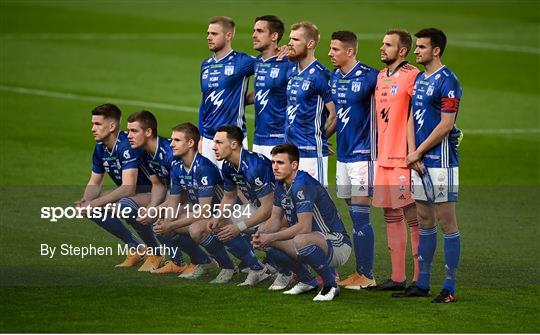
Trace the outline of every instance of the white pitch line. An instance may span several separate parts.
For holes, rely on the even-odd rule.
[[[121,41],[150,40],[205,40],[204,34],[194,33],[119,33],[107,34],[85,33],[22,33],[20,34],[1,34],[0,39],[5,40],[108,40]],[[540,54],[540,48],[534,47],[503,44],[471,40],[470,38],[476,36],[482,36],[478,34],[466,34],[462,35],[452,35],[448,44],[458,47],[500,51],[515,52],[533,54]],[[378,41],[382,39],[381,34],[367,33],[358,33],[359,40],[365,40]],[[242,39],[251,39],[251,34],[243,33],[237,33],[234,37]]]
[[[111,102],[135,106],[140,106],[191,113],[198,113],[198,108],[145,101],[95,96],[81,95],[70,93],[46,90],[34,89],[12,86],[0,85],[0,90],[2,91],[23,94],[56,98],[83,101],[87,101],[100,103]],[[504,135],[511,134],[521,134],[540,133],[540,128],[503,128],[501,129],[463,129],[464,134],[482,134],[493,135],[500,134]],[[246,118],[254,119],[254,115],[246,114]]]

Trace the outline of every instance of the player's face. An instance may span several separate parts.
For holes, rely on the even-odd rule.
[[[273,35],[270,31],[268,27],[268,21],[257,21],[254,26],[253,31],[252,37],[253,41],[253,48],[258,51],[267,50],[272,44],[272,35]]]
[[[287,153],[279,153],[272,156],[272,167],[274,175],[277,180],[285,180],[291,176],[294,172],[294,168],[293,163],[290,162],[289,157]]]
[[[433,47],[432,47],[430,38],[418,38],[416,41],[416,47],[414,53],[416,57],[416,61],[418,64],[425,65],[430,63],[433,59]]]
[[[216,159],[221,161],[222,160],[229,158],[232,152],[231,142],[227,137],[227,133],[225,132],[217,132],[214,137],[214,142],[213,149],[215,153]]]
[[[191,140],[187,140],[184,133],[183,132],[173,131],[171,137],[171,142],[170,147],[171,147],[173,151],[173,155],[177,157],[181,157],[183,156],[191,150],[190,146]]]
[[[207,41],[209,50],[213,52],[217,52],[223,49],[226,45],[227,40],[226,33],[221,25],[217,24],[209,24],[207,32]]]
[[[130,144],[133,149],[142,147],[146,144],[148,139],[147,132],[143,130],[139,122],[135,121],[136,122],[128,122],[127,126],[128,132],[128,137]]]
[[[380,57],[382,62],[388,65],[394,63],[398,59],[399,55],[399,35],[395,34],[385,35],[383,39],[382,44],[380,48]]]
[[[297,61],[306,58],[308,54],[307,42],[308,42],[305,36],[303,29],[299,29],[291,31],[290,36],[290,40],[288,44],[289,52],[288,56],[289,60]]]
[[[113,126],[114,121],[105,117],[101,115],[92,115],[92,127],[91,131],[93,136],[96,141],[101,141],[107,137],[114,132],[114,124]]]
[[[350,57],[350,53],[349,51],[351,48],[346,45],[342,42],[338,40],[331,40],[329,53],[328,54],[331,60],[333,66],[339,68],[347,63]]]

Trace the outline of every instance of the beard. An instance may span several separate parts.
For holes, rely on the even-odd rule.
[[[397,59],[397,57],[391,57],[387,56],[385,59],[381,59],[382,62],[387,65],[394,63]]]
[[[308,51],[307,47],[303,47],[305,48],[297,53],[291,54],[288,55],[288,59],[293,61],[297,61],[306,58],[308,54]]]

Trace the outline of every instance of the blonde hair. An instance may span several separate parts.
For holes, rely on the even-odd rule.
[[[308,40],[314,40],[315,44],[316,45],[317,45],[320,39],[320,34],[318,29],[316,25],[309,21],[301,21],[303,22],[296,23],[291,26],[291,30],[295,30],[304,29],[305,36],[306,36]]]

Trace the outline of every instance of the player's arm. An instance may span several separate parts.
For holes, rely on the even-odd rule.
[[[284,215],[284,211],[282,207],[273,205],[271,214],[270,218],[259,226],[258,232],[261,233],[273,233],[279,231],[282,227],[282,223]]]
[[[439,123],[425,140],[420,144],[416,150],[407,155],[407,164],[411,165],[412,164],[421,160],[424,154],[430,149],[440,143],[450,133],[453,128],[456,114],[454,113],[441,113],[441,119]]]
[[[414,132],[414,122],[413,118],[414,118],[413,110],[411,107],[409,114],[407,126],[407,154],[409,154],[415,151],[416,149],[415,137]],[[408,166],[418,172],[422,171],[420,165],[419,167],[420,162],[413,162],[415,163],[408,164]]]
[[[163,220],[162,223],[163,227],[162,231],[155,230],[161,234],[171,232],[180,228],[188,226],[197,221],[208,218],[212,215],[212,197],[206,197],[204,198],[199,198],[199,203],[201,211],[188,211],[183,215],[181,217],[174,220]]]
[[[273,233],[267,234],[261,234],[261,246],[263,247],[268,245],[276,241],[288,240],[292,239],[299,234],[304,234],[308,233],[312,231],[312,224],[313,212],[303,212],[297,214],[298,220],[297,224],[295,224],[286,228]]]
[[[90,206],[95,207],[100,207],[105,205],[109,203],[114,203],[124,197],[129,197],[135,195],[136,191],[137,178],[138,174],[138,168],[130,168],[122,171],[122,184],[115,189],[109,193],[101,197],[96,198],[90,201]]]
[[[327,117],[326,126],[326,134],[327,138],[329,138],[334,134],[336,127],[337,120],[335,104],[334,105],[333,101],[328,101],[325,105],[329,113]]]
[[[91,175],[86,187],[85,190],[83,197],[77,204],[79,204],[86,201],[90,201],[95,199],[98,198],[101,191],[102,184],[104,179],[104,174],[102,173],[91,172]]]
[[[245,100],[245,105],[250,105],[254,104],[255,98],[255,93],[254,91],[247,93]]]
[[[153,208],[159,210],[161,204],[167,202],[168,199],[166,199],[167,189],[163,184],[160,178],[156,175],[151,175],[149,178],[152,184],[151,193],[151,198],[149,203],[146,208]],[[137,220],[143,224],[149,224],[155,221],[157,219],[147,216],[146,214],[147,209],[145,210],[140,210],[139,213],[140,215]]]

